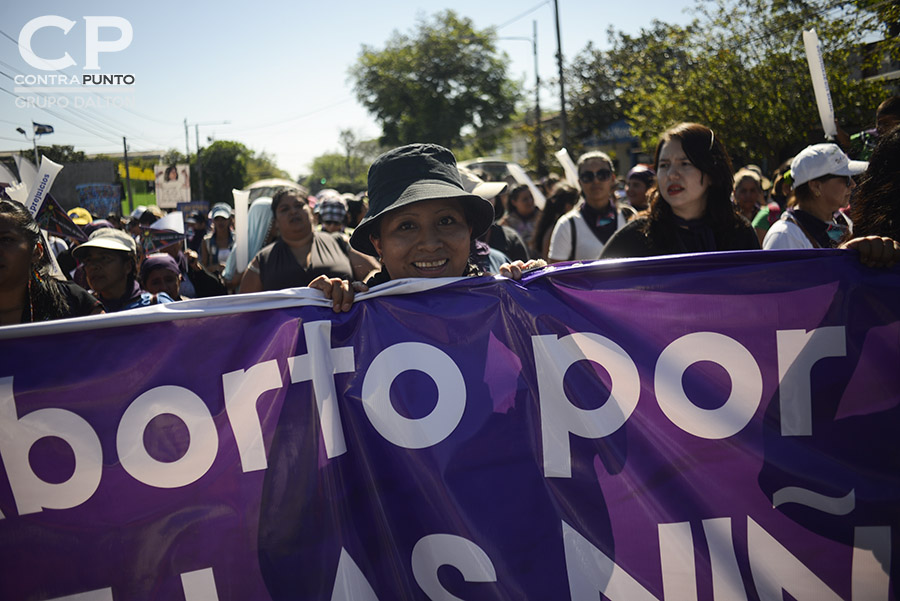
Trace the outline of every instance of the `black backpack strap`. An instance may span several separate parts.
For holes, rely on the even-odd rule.
[[[577,230],[575,222],[575,219],[570,219],[571,237],[571,248],[569,258],[568,260],[571,261],[575,259],[576,252],[577,236]]]

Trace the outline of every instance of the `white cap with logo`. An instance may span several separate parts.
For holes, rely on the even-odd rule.
[[[851,176],[862,173],[868,168],[868,162],[851,160],[835,143],[824,143],[809,146],[796,155],[791,163],[791,179],[795,188],[814,179],[827,175]]]

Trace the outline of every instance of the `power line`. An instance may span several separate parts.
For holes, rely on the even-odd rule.
[[[271,122],[264,124],[235,129],[229,129],[229,133],[243,133],[275,126],[282,126],[290,123],[296,121],[310,117],[339,105],[343,104],[352,100],[349,96],[328,104],[319,108],[314,109],[309,112]]]
[[[57,113],[45,107],[41,107],[37,106],[37,108],[61,120],[98,137],[102,138],[109,139],[97,132],[89,130]],[[23,98],[20,96],[4,88],[0,87],[0,90],[16,98]],[[7,75],[4,73],[0,73],[0,74]]]
[[[499,25],[491,27],[496,31],[503,28],[527,16],[541,7],[550,3],[550,0],[544,0],[544,1],[521,14]]]
[[[125,126],[106,116],[108,123],[100,118],[91,114],[89,110],[85,110],[80,112],[76,112],[70,107],[67,106],[62,108],[71,112],[73,116],[84,120],[101,129],[118,137],[124,135],[133,140],[141,140],[151,145],[159,145],[158,141],[151,140],[142,136],[135,134],[127,134],[128,129]],[[24,75],[21,71],[1,60],[0,64],[19,75]],[[102,100],[106,100],[104,96],[92,91],[91,93]],[[31,92],[45,98],[50,98],[44,94],[36,92]],[[0,72],[3,75],[14,81],[14,78],[7,74]],[[66,75],[61,71],[57,70],[57,72]]]
[[[118,107],[138,117],[160,124],[173,126],[178,124],[173,122],[163,121],[140,113],[127,107]],[[18,41],[5,32],[0,29],[0,34],[8,40],[18,46]],[[0,61],[2,65],[18,74],[24,74],[13,66]],[[132,138],[140,139],[152,144],[158,144],[155,141],[137,136],[128,136]],[[113,125],[116,127],[123,132],[125,128],[113,121]],[[102,99],[104,97],[94,91],[90,92],[95,96]],[[65,72],[57,69],[55,72],[67,76]]]

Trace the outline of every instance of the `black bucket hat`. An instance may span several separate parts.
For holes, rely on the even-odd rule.
[[[373,256],[378,256],[369,236],[376,231],[379,220],[385,213],[416,202],[435,199],[459,199],[472,228],[472,237],[481,236],[490,226],[495,215],[491,203],[478,196],[466,192],[461,180],[454,155],[446,148],[433,144],[412,144],[388,151],[377,158],[370,167],[368,174],[369,211],[351,235],[351,245],[358,251]]]

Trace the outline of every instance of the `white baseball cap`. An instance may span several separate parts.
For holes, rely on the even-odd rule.
[[[795,188],[814,179],[827,175],[851,176],[862,173],[868,168],[868,161],[853,161],[834,143],[823,143],[809,146],[796,155],[791,163],[791,179]]]

